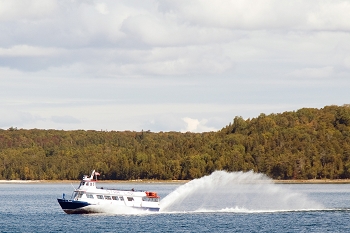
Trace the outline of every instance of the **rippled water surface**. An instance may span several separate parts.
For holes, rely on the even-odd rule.
[[[274,184],[270,181],[257,183],[252,181],[258,178],[256,174],[238,173],[217,173],[204,178],[192,181],[186,184],[152,183],[100,183],[99,186],[117,188],[156,191],[162,198],[160,213],[148,213],[143,212],[135,213],[87,215],[67,215],[61,209],[56,199],[62,196],[62,193],[70,194],[73,190],[71,183],[0,183],[0,232],[350,232],[350,184]],[[78,181],[72,184],[77,187]]]

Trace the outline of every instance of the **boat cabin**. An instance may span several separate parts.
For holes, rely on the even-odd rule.
[[[94,180],[87,176],[84,176],[78,188],[79,189],[83,190],[90,189],[96,189],[96,180]]]

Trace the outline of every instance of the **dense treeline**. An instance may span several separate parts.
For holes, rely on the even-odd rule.
[[[49,180],[58,179],[77,179],[95,169],[101,173],[101,179],[191,179],[209,174],[215,170],[240,171],[252,170],[264,173],[275,179],[295,179],[350,178],[350,105],[342,106],[327,106],[321,109],[309,108],[304,108],[297,111],[266,115],[262,114],[255,118],[245,120],[241,117],[235,117],[232,123],[217,132],[195,133],[163,132],[158,133],[146,132],[119,132],[89,131],[79,130],[75,131],[41,130],[36,129],[28,130],[12,128],[5,130],[0,130],[0,179],[45,179]]]

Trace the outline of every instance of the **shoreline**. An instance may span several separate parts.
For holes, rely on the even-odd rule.
[[[190,181],[191,180],[97,180],[97,182],[102,183],[149,183],[168,184],[184,184]],[[34,184],[43,183],[80,183],[81,180],[0,180],[0,184],[31,184],[36,183]]]
[[[281,184],[350,184],[350,179],[312,179],[308,180],[273,180],[274,183]]]
[[[270,180],[274,183],[279,184],[350,184],[350,179],[312,179],[308,180]],[[148,183],[157,184],[155,183],[162,184],[184,184],[192,180],[98,180],[98,182],[103,183]],[[79,180],[0,180],[0,184],[28,184],[49,183],[78,183],[81,181]]]

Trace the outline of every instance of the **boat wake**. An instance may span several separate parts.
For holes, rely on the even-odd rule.
[[[324,207],[320,204],[308,199],[305,195],[298,193],[276,184],[264,174],[249,172],[236,172],[214,171],[211,175],[202,177],[203,178],[193,180],[179,187],[160,201],[160,211],[164,213],[179,212],[225,212],[248,213],[267,212],[302,211],[311,211],[324,210]]]
[[[101,205],[97,211],[99,212],[92,215],[145,215],[159,213],[157,212],[151,211],[139,209],[140,208],[132,208],[125,206],[118,206],[118,208],[116,208],[110,205]],[[96,212],[96,207],[95,210]]]
[[[183,214],[204,213],[227,213],[248,214],[252,214],[271,213],[276,213],[297,212],[350,212],[350,208],[334,208],[326,209],[328,208],[316,209],[307,209],[287,210],[251,210],[243,208],[236,207],[234,208],[227,208],[219,210],[201,209],[200,209],[193,211],[163,211],[156,213],[159,214]]]
[[[350,212],[350,208],[334,208],[326,209],[328,208],[312,209],[299,209],[291,210],[293,209],[267,210],[249,209],[237,207],[220,209],[221,210],[209,209],[200,209],[188,211],[177,211],[169,210],[171,211],[161,210],[160,212],[146,211],[136,209],[132,209],[128,208],[115,210],[116,209],[110,209],[106,206],[101,213],[87,214],[90,216],[108,216],[123,215],[128,216],[126,215],[139,216],[145,215],[170,214],[199,214],[204,213],[202,214],[209,213],[225,213],[248,214],[254,214],[275,213],[298,212]]]

